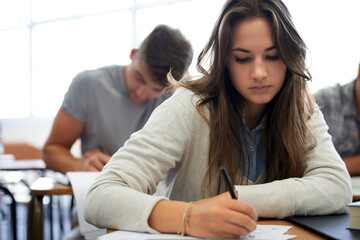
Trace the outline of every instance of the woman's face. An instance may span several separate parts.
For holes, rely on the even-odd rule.
[[[245,106],[249,109],[263,109],[267,103],[271,101],[281,88],[284,82],[287,68],[279,56],[272,36],[271,26],[266,19],[258,17],[253,17],[238,22],[233,28],[233,33],[231,51],[227,62],[227,66],[232,83],[237,90],[245,98]]]

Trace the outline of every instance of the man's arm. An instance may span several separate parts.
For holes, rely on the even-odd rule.
[[[65,174],[66,172],[71,171],[83,171],[83,167],[85,163],[85,158],[75,158],[70,152],[70,150],[75,141],[80,137],[83,132],[85,128],[85,124],[79,121],[67,113],[65,109],[61,107],[58,112],[54,120],[53,126],[51,130],[50,134],[43,148],[43,159],[46,163],[47,167]]]
[[[85,128],[85,124],[79,121],[67,113],[65,109],[61,107],[55,119],[50,135],[45,144],[43,150],[43,158],[49,168],[64,174],[69,171],[101,171],[104,165],[109,161],[111,156],[107,152],[103,153],[100,149],[94,149],[85,153],[83,158],[76,158],[71,154],[70,150],[75,141],[81,136]]]
[[[360,155],[353,155],[355,156],[343,157],[343,160],[345,163],[348,171],[351,176],[360,176]]]

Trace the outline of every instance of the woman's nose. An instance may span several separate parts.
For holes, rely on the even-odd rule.
[[[253,67],[251,75],[252,79],[254,79],[256,81],[262,81],[268,76],[267,67],[266,69],[266,64],[261,60],[257,60],[255,61],[254,62]]]

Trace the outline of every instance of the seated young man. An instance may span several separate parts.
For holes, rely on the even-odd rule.
[[[150,33],[142,43],[139,49],[132,49],[130,53],[131,63],[126,66],[108,66],[93,70],[87,70],[77,75],[73,80],[56,116],[49,136],[43,148],[43,158],[49,168],[64,173],[71,171],[101,171],[103,167],[109,160],[111,155],[121,147],[131,134],[143,127],[153,110],[168,97],[164,88],[168,85],[167,75],[170,70],[175,79],[180,79],[184,74],[192,61],[193,51],[190,43],[179,30],[163,25],[159,25]],[[79,158],[74,157],[69,150],[79,137],[81,141],[81,149],[83,156]]]
[[[332,136],[333,143],[336,149],[344,161],[351,176],[355,176],[360,175],[360,63],[356,79],[342,86],[338,84],[332,87],[325,88],[320,90],[315,94],[317,102],[321,108],[329,128],[329,132]]]
[[[4,152],[4,148],[2,140],[2,133],[1,124],[1,120],[0,123],[0,154],[3,154]]]

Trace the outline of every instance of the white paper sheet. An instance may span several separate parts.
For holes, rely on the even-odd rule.
[[[92,240],[90,239],[95,239],[99,236],[106,234],[106,229],[101,229],[94,226],[86,222],[83,216],[84,210],[84,206],[86,197],[88,190],[94,181],[96,177],[101,173],[99,172],[68,172],[67,175],[70,181],[73,191],[75,199],[75,203],[78,217],[80,233],[87,239]]]
[[[239,238],[245,240],[284,240],[291,239],[297,237],[294,235],[287,235],[285,234],[288,230],[292,228],[292,226],[274,225],[261,225],[257,224],[257,229],[246,237]],[[159,239],[198,239],[200,238],[189,237],[187,236],[183,237],[179,235],[175,234],[155,234],[135,232],[123,231],[116,231],[99,237],[98,240],[136,240]]]
[[[105,229],[96,228],[96,227],[86,222],[83,217],[85,199],[89,188],[100,173],[98,172],[68,172],[67,175],[72,186],[76,203],[76,207],[79,221],[80,233],[84,235],[86,239],[113,240],[132,240],[161,239],[200,239],[187,236],[183,237],[176,234],[155,234],[124,231],[117,231],[107,234]],[[295,235],[284,235],[293,226],[273,225],[262,225],[258,224],[257,229],[246,237],[240,238],[243,240],[285,240],[295,238]]]
[[[360,176],[355,176],[357,177],[351,177],[351,182],[352,186],[353,196],[359,196],[360,194]]]

